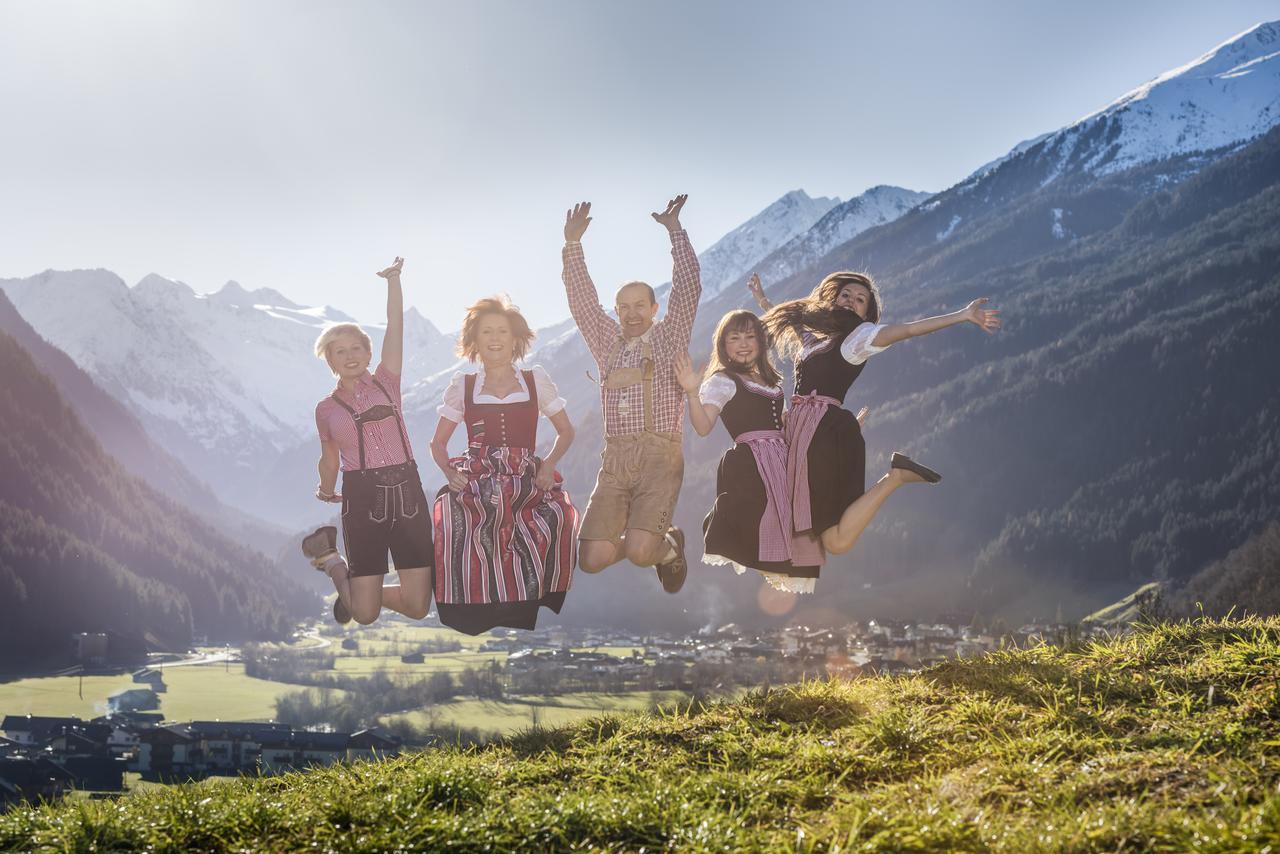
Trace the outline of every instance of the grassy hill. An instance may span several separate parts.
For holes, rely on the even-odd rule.
[[[1280,841],[1280,618],[1164,624],[1071,651],[1045,647],[944,664],[915,677],[823,682],[765,692],[692,712],[596,719],[570,727],[529,732],[488,749],[429,751],[388,761],[262,779],[175,787],[118,799],[15,810],[0,817],[0,848],[73,850],[295,850],[373,850],[441,848],[468,850],[1005,850],[1261,850]]]

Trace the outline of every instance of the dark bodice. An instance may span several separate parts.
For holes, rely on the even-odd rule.
[[[837,338],[831,338],[817,351],[796,362],[795,369],[794,395],[806,395],[815,392],[842,401],[853,383],[861,373],[865,364],[852,365],[841,354],[841,345],[848,334]]]
[[[749,384],[735,371],[721,371],[723,375],[732,379],[737,387],[735,395],[725,405],[720,414],[721,419],[730,434],[735,440],[742,434],[754,431],[781,431],[784,396],[780,386],[767,393],[753,384]]]
[[[477,375],[471,374],[464,377],[464,414],[470,446],[501,446],[534,450],[536,443],[536,435],[539,409],[536,385],[531,371],[523,371],[523,375],[529,398],[525,401],[512,403],[482,404],[474,402],[475,387]]]

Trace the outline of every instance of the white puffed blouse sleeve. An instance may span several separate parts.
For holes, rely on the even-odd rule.
[[[566,405],[565,399],[559,396],[557,387],[550,377],[547,371],[540,365],[535,365],[530,369],[533,376],[540,412],[549,418],[564,409]]]
[[[862,323],[846,336],[841,345],[841,354],[846,361],[853,365],[863,364],[868,358],[885,350],[890,345],[876,346],[872,342],[878,332],[885,328],[884,324],[868,323]]]
[[[731,379],[717,372],[703,382],[699,391],[699,399],[704,405],[708,404],[713,405],[722,411],[727,403],[735,396],[737,389],[737,384]]]
[[[443,403],[436,409],[439,416],[455,423],[461,423],[464,416],[465,373],[457,372],[452,377],[449,385],[444,392]]]

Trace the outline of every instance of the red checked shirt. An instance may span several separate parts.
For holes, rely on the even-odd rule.
[[[651,346],[654,363],[653,391],[654,431],[680,434],[683,425],[684,394],[673,374],[673,361],[676,355],[687,351],[701,292],[699,263],[685,231],[681,229],[671,233],[673,265],[672,286],[665,315],[642,336],[626,341],[614,365],[606,364],[622,336],[620,324],[603,309],[586,265],[581,244],[576,242],[566,243],[563,250],[563,275],[571,313],[595,360],[602,376],[617,368],[639,367],[642,359],[642,342],[647,340]],[[601,388],[601,403],[607,437],[644,432],[642,384],[638,383],[622,390]]]
[[[316,407],[316,424],[321,441],[336,441],[339,447],[342,471],[360,470],[359,460],[357,426],[350,413],[330,397],[326,397]],[[400,376],[386,369],[380,364],[372,375],[367,371],[356,381],[354,393],[348,393],[338,385],[333,392],[356,412],[360,413],[378,404],[390,404],[399,409],[401,405]],[[406,456],[395,418],[386,418],[364,426],[365,452],[365,468],[370,469],[401,464],[413,459],[411,455]],[[375,377],[390,396],[384,395],[372,381]]]

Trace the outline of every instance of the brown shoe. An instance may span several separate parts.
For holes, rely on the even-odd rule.
[[[340,596],[335,599],[332,608],[333,619],[340,625],[344,625],[350,622],[352,618],[348,608],[343,604]]]
[[[654,567],[665,592],[672,594],[676,593],[682,588],[687,576],[687,563],[684,552],[685,544],[685,535],[679,527],[671,526],[668,531],[665,539],[674,546],[676,553],[672,559],[664,563],[659,563]]]
[[[336,554],[337,529],[333,526],[322,526],[302,539],[301,546],[302,551],[316,569],[322,572],[326,572],[325,564],[331,555]]]

